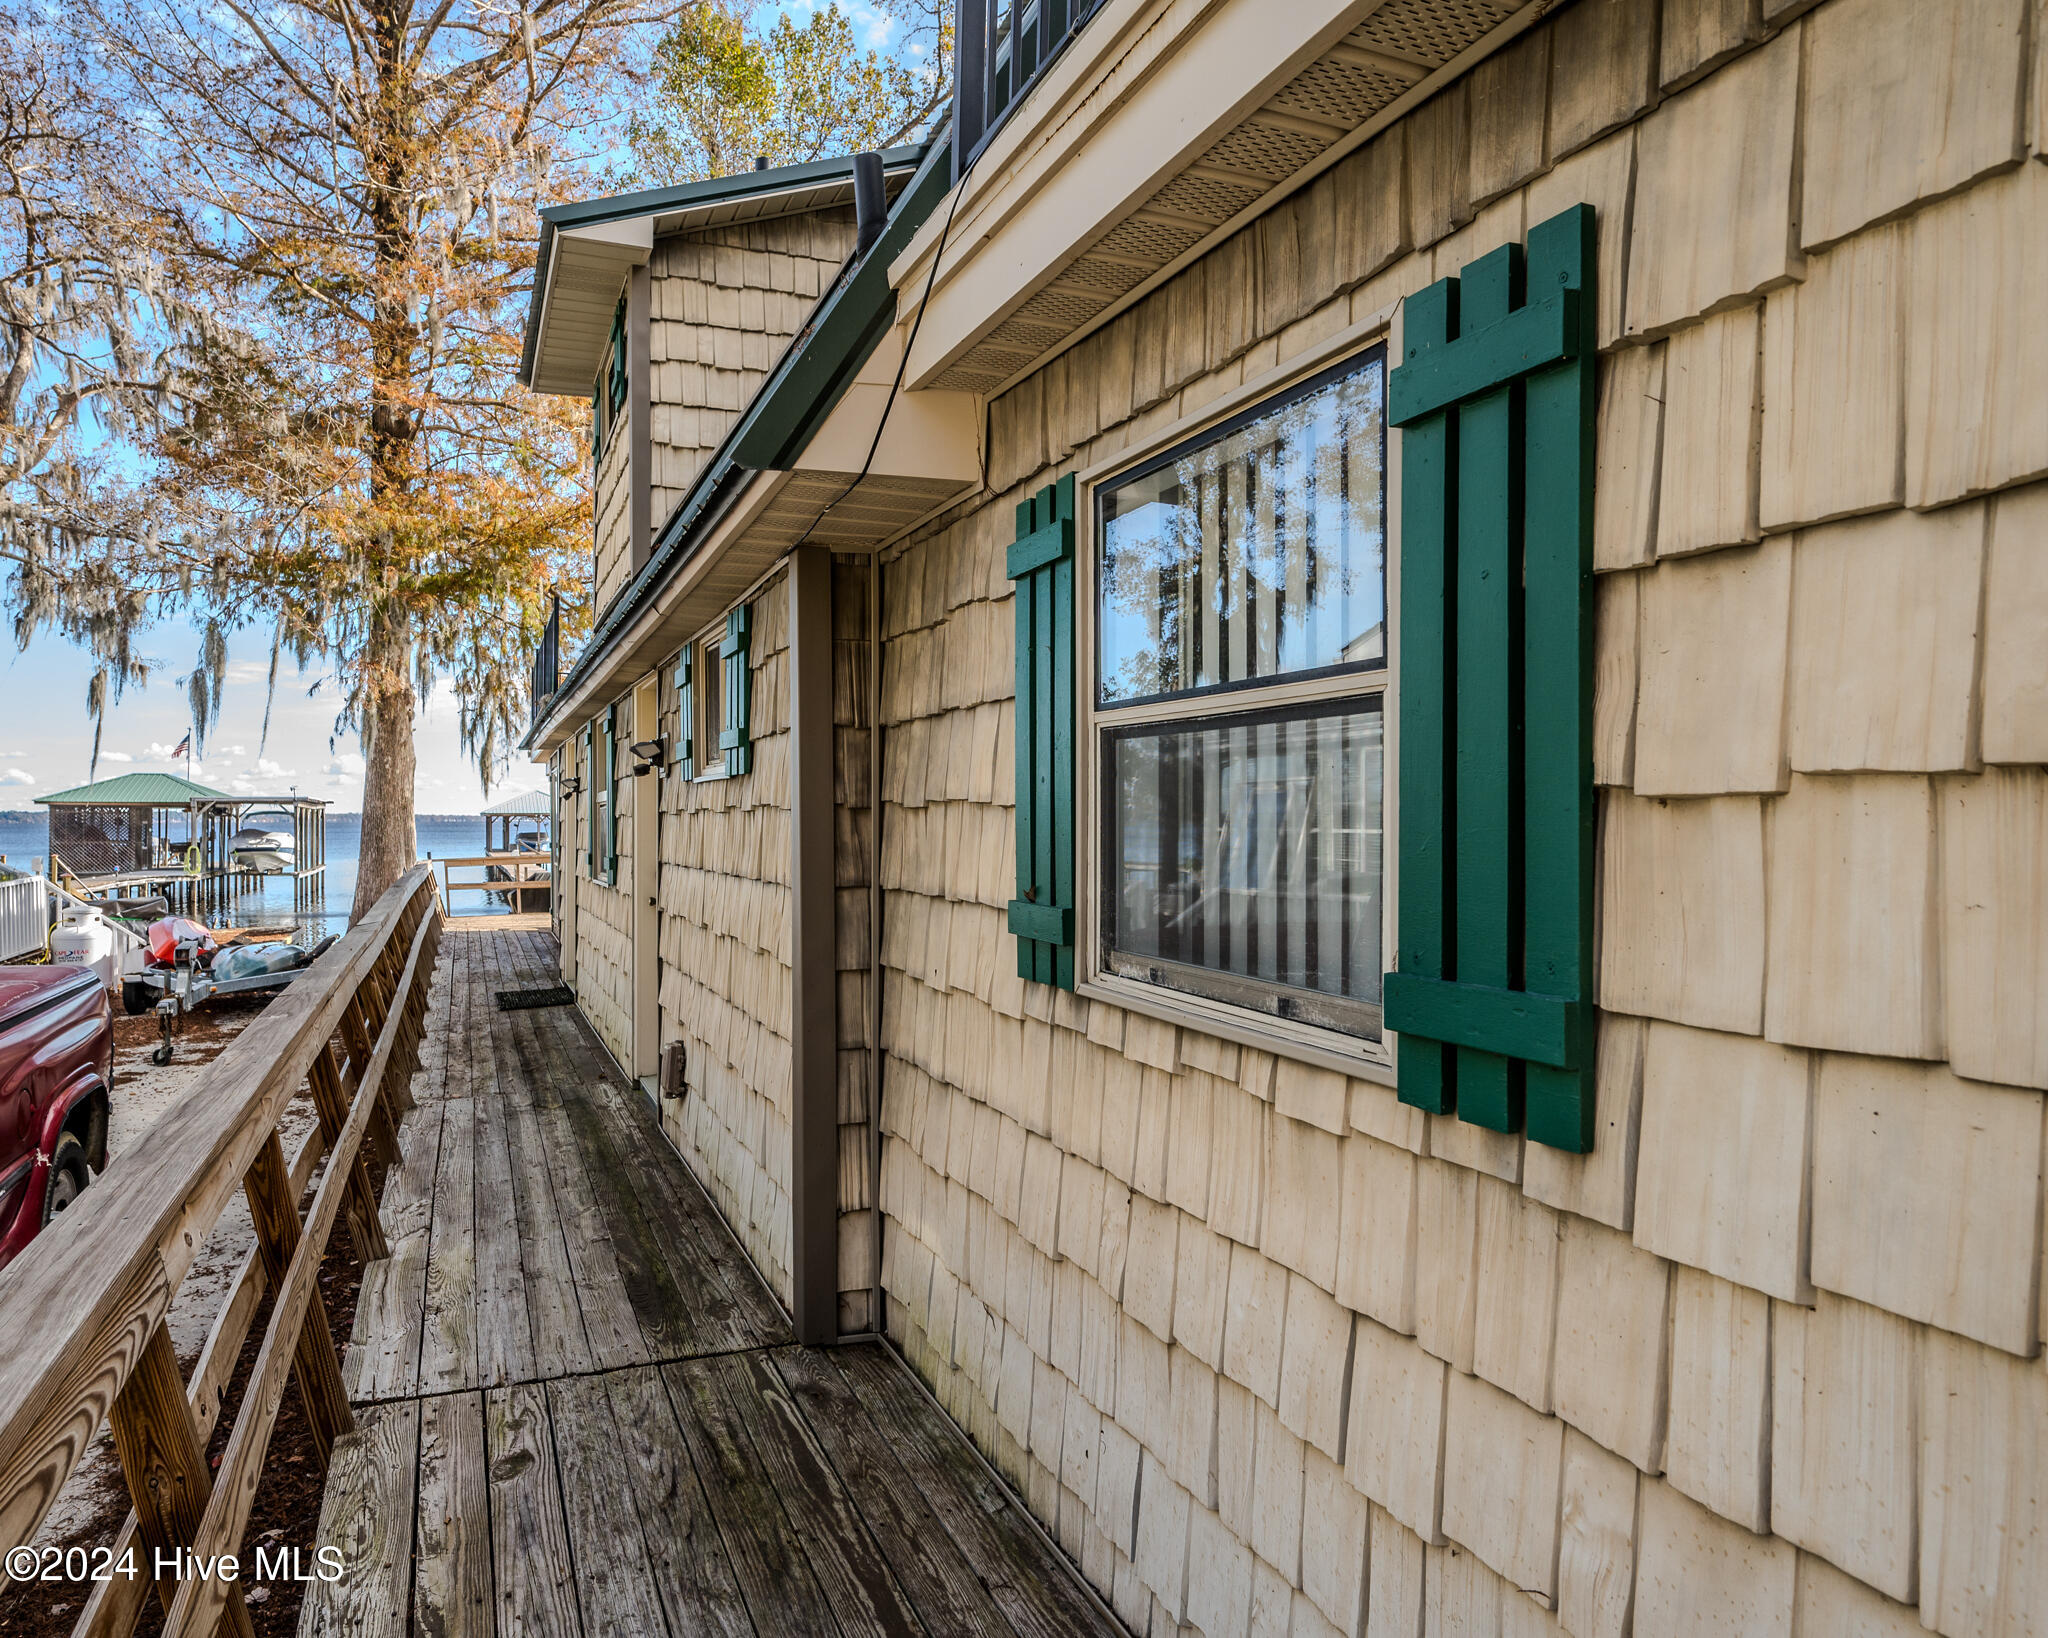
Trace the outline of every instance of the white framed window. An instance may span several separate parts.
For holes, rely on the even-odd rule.
[[[1380,995],[1391,931],[1386,814],[1390,807],[1389,507],[1385,347],[1351,340],[1338,362],[1240,394],[1205,422],[1166,429],[1161,446],[1082,477],[1083,573],[1079,596],[1081,978],[1083,990],[1217,1031],[1352,1062],[1385,1062]]]
[[[692,640],[692,687],[695,718],[693,729],[695,779],[700,781],[727,778],[726,763],[718,748],[724,724],[724,698],[725,666],[720,652],[725,630],[725,616],[721,616],[718,622]]]

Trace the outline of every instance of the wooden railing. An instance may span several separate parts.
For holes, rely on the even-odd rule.
[[[552,887],[552,863],[548,854],[515,852],[434,859],[429,862],[440,867],[443,901],[451,915],[457,913],[449,896],[457,892],[507,893],[514,912],[524,912],[532,899],[534,908],[544,908],[544,896]],[[472,869],[482,867],[487,871],[483,879],[456,881],[450,873],[457,868]],[[493,881],[487,873],[491,867],[504,868],[507,876]]]
[[[542,711],[559,687],[561,602],[558,592],[551,598],[551,610],[533,660],[530,675],[530,721],[537,721]]]
[[[1025,94],[1098,6],[1101,0],[956,0],[954,41],[955,61],[952,127],[954,178],[957,182]]]
[[[134,1547],[139,1573],[98,1582],[75,1630],[96,1635],[132,1633],[153,1585],[168,1612],[163,1631],[172,1638],[252,1630],[239,1581],[198,1576],[152,1580],[155,1550],[187,1549],[201,1560],[239,1552],[289,1372],[295,1376],[319,1461],[354,1426],[316,1277],[337,1218],[345,1218],[359,1258],[387,1255],[368,1163],[397,1156],[396,1131],[417,1057],[442,918],[430,868],[419,864],[205,1069],[171,1109],[8,1268],[0,1272],[0,1552],[30,1540],[101,1423],[108,1417],[133,1505],[113,1558]],[[246,1194],[257,1241],[241,1265],[188,1383],[181,1381],[165,1316],[198,1251],[238,1188]],[[216,1473],[209,1470],[205,1447],[264,1293],[275,1293],[267,1326]],[[278,1120],[302,1086],[310,1090],[319,1123],[287,1163]],[[297,1206],[322,1156],[329,1162],[303,1222]]]

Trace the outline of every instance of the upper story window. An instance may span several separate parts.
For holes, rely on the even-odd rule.
[[[605,364],[593,392],[592,438],[594,455],[601,460],[614,428],[619,422],[625,407],[628,393],[627,324],[627,298],[621,295],[614,313]]]
[[[1353,1039],[1378,1039],[1384,935],[1384,694],[1388,682],[1384,351],[1374,348],[1096,485],[1093,740],[1099,838],[1095,964],[1097,973]]]

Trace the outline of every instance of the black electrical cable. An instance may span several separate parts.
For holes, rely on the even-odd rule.
[[[925,288],[893,378],[890,390],[861,470],[846,492],[822,509],[791,549],[802,546],[838,502],[854,492],[870,474],[887,421],[900,394],[909,358],[921,327],[966,181],[979,161],[983,147],[970,160],[953,186],[947,214],[935,249]]]

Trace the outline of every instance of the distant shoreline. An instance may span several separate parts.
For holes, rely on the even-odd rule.
[[[42,822],[47,816],[47,810],[42,808],[8,810],[0,808],[0,824]],[[415,822],[451,823],[472,821],[482,818],[483,814],[479,813],[420,813],[415,815]],[[329,823],[360,823],[362,816],[360,812],[328,812],[327,819]]]

